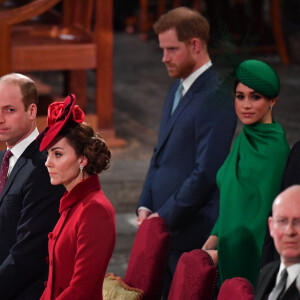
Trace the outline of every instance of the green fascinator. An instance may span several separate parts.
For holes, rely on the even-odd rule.
[[[280,87],[280,83],[279,79],[277,75],[271,67],[267,64],[261,61],[257,60],[246,60],[239,65],[236,71],[236,76],[237,80],[252,89],[266,97],[270,98],[274,98],[279,95]]]

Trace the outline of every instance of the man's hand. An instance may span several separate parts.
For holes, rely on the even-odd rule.
[[[148,219],[156,217],[159,217],[158,213],[153,213],[149,215],[148,218]]]
[[[148,217],[151,213],[150,211],[143,209],[139,209],[138,212],[138,216],[136,220],[136,225],[139,227],[144,220],[148,218]]]

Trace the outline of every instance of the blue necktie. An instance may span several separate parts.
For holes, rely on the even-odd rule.
[[[182,92],[183,88],[182,82],[181,81],[176,91],[174,98],[174,100],[171,114],[173,114],[173,113],[178,105],[179,102],[182,96]]]

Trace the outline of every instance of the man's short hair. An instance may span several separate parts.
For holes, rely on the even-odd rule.
[[[14,84],[20,87],[22,98],[23,103],[24,103],[25,110],[26,112],[30,104],[34,103],[34,104],[38,105],[38,98],[39,98],[37,89],[35,84],[33,80],[26,76],[18,73],[11,73],[0,77],[0,83],[7,83]]]
[[[190,9],[186,7],[180,7],[174,9],[163,15],[157,20],[153,27],[155,32],[159,34],[163,32],[172,28],[176,28],[177,37],[179,41],[186,41],[192,38],[199,38],[203,42],[207,44],[209,39],[210,26],[206,18],[201,15],[200,13],[195,10]]]

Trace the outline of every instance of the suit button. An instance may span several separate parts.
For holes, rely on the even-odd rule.
[[[157,170],[159,168],[159,164],[156,164],[154,165]]]
[[[50,232],[48,235],[48,239],[52,239],[53,237],[53,232]]]

